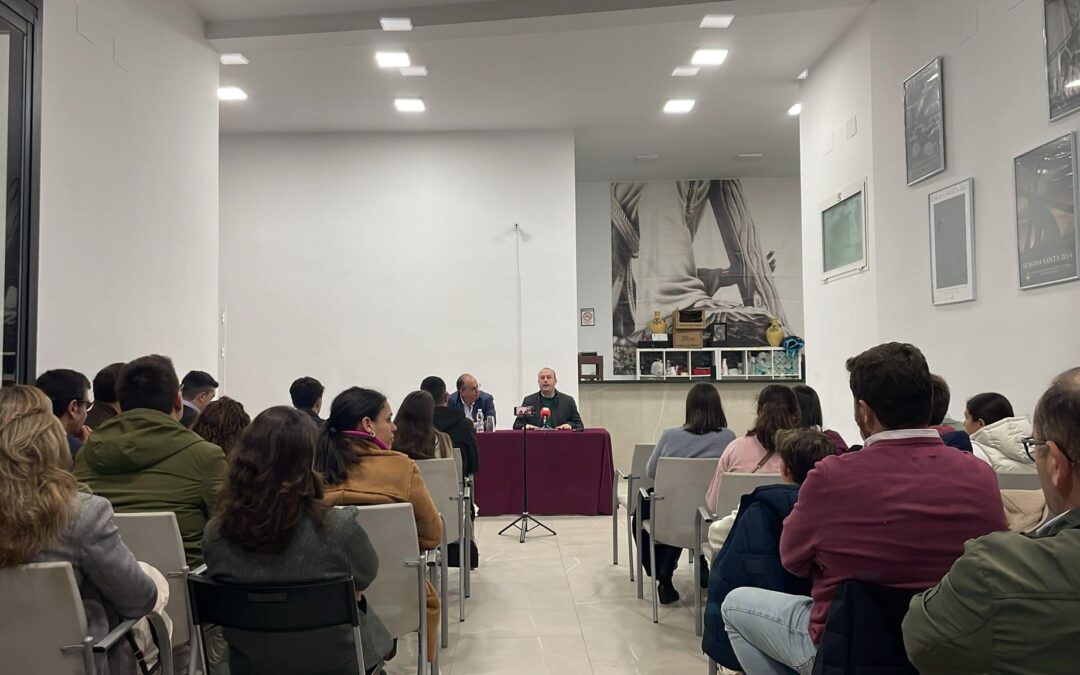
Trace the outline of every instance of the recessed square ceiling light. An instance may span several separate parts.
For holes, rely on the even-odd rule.
[[[808,79],[809,75],[809,71],[808,69],[803,71],[798,75],[796,79],[801,81],[804,80]]]
[[[380,51],[376,53],[376,60],[379,67],[384,68],[401,68],[411,66],[411,61],[409,55],[403,51]]]
[[[728,55],[728,50],[724,49],[698,49],[694,54],[691,60],[691,64],[699,66],[718,65],[723,64]]]
[[[702,20],[700,26],[702,28],[729,28],[735,17],[732,15],[706,15]]]
[[[412,113],[424,112],[426,108],[423,100],[419,98],[398,98],[394,100],[395,107],[399,112]]]
[[[388,32],[401,31],[411,31],[413,26],[410,18],[381,18],[380,22],[383,30]]]
[[[220,55],[220,63],[223,65],[247,65],[251,62],[242,53],[224,53]]]
[[[425,77],[429,74],[426,66],[417,65],[406,67],[400,69],[401,76],[412,77]]]
[[[796,116],[800,115],[802,111],[802,107],[801,103],[797,103],[789,107],[788,114],[792,116]]]
[[[700,69],[695,66],[678,66],[673,70],[672,75],[674,77],[692,77],[697,75]]]
[[[665,104],[663,110],[665,113],[672,114],[683,114],[688,113],[695,107],[695,100],[691,99],[669,99]]]
[[[248,99],[248,95],[245,91],[238,87],[232,86],[224,86],[218,88],[218,98],[222,101],[242,101]]]

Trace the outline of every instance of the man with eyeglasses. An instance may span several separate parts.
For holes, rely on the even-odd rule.
[[[40,375],[34,384],[49,397],[52,403],[54,415],[59,419],[66,434],[73,460],[88,438],[91,430],[86,424],[87,414],[93,404],[90,398],[90,382],[84,374],[70,369],[54,369]]]
[[[1032,436],[1024,440],[1025,449],[1034,462],[1052,518],[1030,534],[995,533],[967,542],[965,553],[936,587],[914,597],[903,625],[905,647],[914,666],[925,675],[965,672],[1076,673],[1080,658],[1080,533],[1080,368],[1074,368],[1056,377],[1035,408]]]
[[[492,395],[481,390],[479,382],[472,374],[464,373],[456,380],[456,392],[449,397],[448,404],[450,408],[461,410],[467,418],[475,422],[477,418],[477,413],[482,412],[485,420],[491,418],[493,427],[496,414],[494,401]]]

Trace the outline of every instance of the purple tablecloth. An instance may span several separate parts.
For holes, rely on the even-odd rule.
[[[521,514],[524,504],[524,459],[527,449],[528,461],[528,511],[538,515],[610,515],[613,468],[611,441],[608,432],[602,429],[588,429],[582,432],[558,431],[498,431],[478,434],[480,470],[475,477],[475,501],[482,516]]]

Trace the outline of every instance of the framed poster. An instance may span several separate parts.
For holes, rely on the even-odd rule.
[[[1080,0],[1043,0],[1044,20],[1044,38],[1050,121],[1056,121],[1080,109]]]
[[[1078,279],[1078,268],[1076,194],[1076,138],[1074,133],[1070,133],[1018,157],[1014,160],[1019,280],[1021,290],[1029,289]]]
[[[867,239],[866,207],[866,184],[865,180],[850,187],[826,201],[822,206],[822,231],[823,281],[825,282],[867,269],[866,243]]]
[[[904,82],[905,134],[907,185],[911,186],[944,171],[946,167],[944,128],[944,108],[942,60],[939,56],[923,67]]]
[[[943,305],[975,300],[974,260],[974,225],[973,178],[929,194],[932,300],[934,305]]]

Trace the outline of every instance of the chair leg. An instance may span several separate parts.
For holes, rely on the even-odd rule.
[[[701,594],[698,566],[699,564],[698,557],[693,549],[690,549],[690,568],[693,584],[695,619],[695,635],[700,638],[703,632],[702,619]]]
[[[446,554],[447,548],[444,544],[441,560],[440,569],[441,581],[440,585],[441,615],[441,647],[445,650],[449,645],[449,636],[448,619],[449,615],[448,600],[448,562]]]
[[[655,532],[650,532],[650,560],[652,573],[652,577],[650,582],[652,591],[652,619],[654,624],[658,623],[658,575],[656,555],[656,541]]]
[[[460,571],[464,574],[464,598],[471,598],[471,548],[474,535],[474,522],[472,518],[474,505],[471,496],[466,501],[467,509],[465,519],[465,540],[462,544],[462,550],[459,556]]]
[[[636,566],[637,570],[637,599],[643,599],[643,579],[645,575],[643,565],[643,554],[642,547],[643,539],[642,534],[643,530],[641,526],[640,515],[640,508],[639,510],[639,518],[635,534],[637,542],[637,562]]]
[[[627,544],[628,546],[628,566],[630,569],[630,581],[634,583],[635,577],[635,568],[634,563],[635,559],[634,554],[634,538],[631,534],[632,530],[632,515],[628,506],[626,517]]]
[[[708,675],[718,675],[718,664],[711,657],[709,660]]]
[[[612,507],[612,539],[613,565],[618,565],[618,504],[615,491],[613,488]]]

